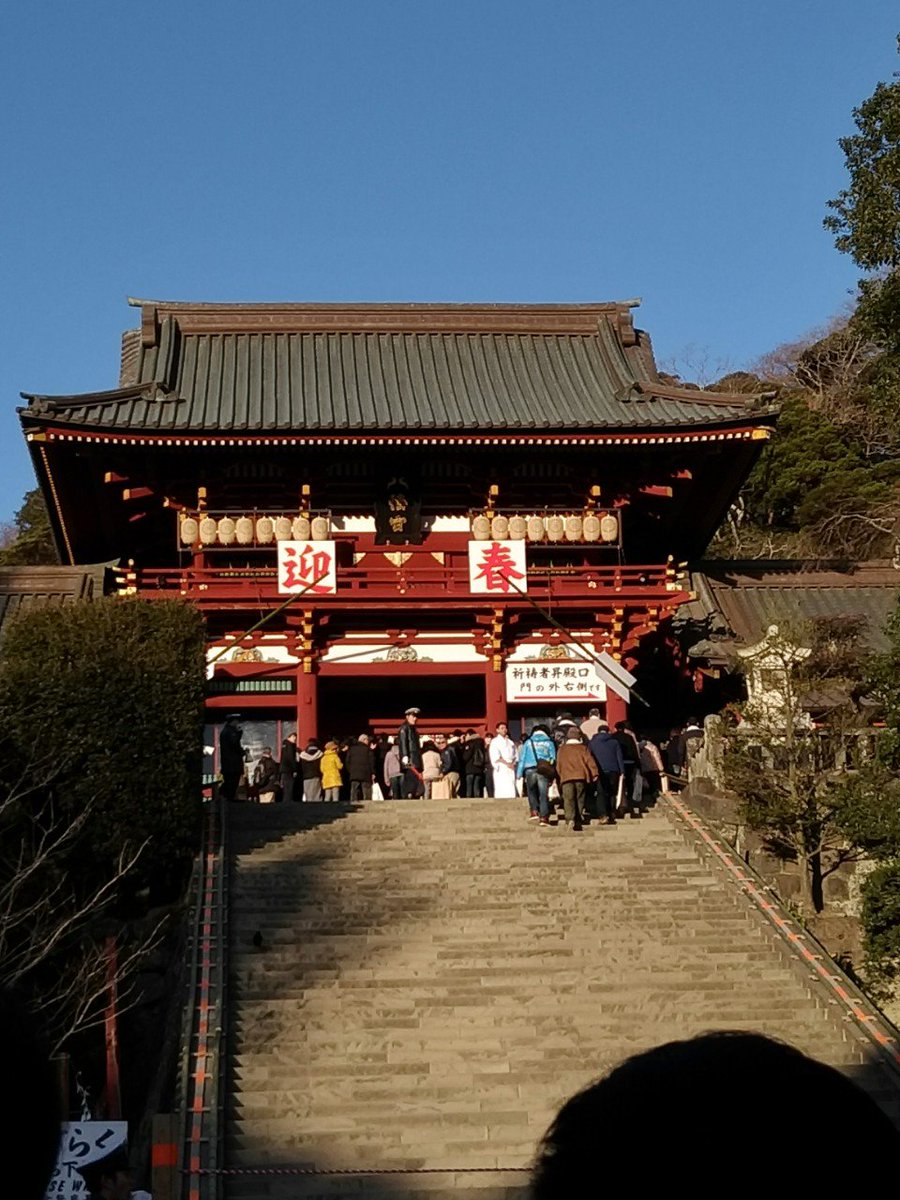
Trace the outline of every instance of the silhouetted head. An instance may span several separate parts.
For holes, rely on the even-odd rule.
[[[720,1032],[662,1045],[627,1060],[564,1104],[542,1140],[532,1175],[531,1200],[585,1200],[598,1194],[600,1179],[625,1179],[633,1195],[649,1195],[644,1189],[653,1182],[702,1196],[717,1195],[728,1173],[734,1186],[736,1168],[754,1175],[754,1190],[768,1188],[767,1171],[775,1171],[777,1195],[787,1195],[787,1183],[808,1185],[817,1174],[833,1195],[835,1186],[880,1181],[893,1173],[900,1147],[900,1135],[874,1101],[844,1075],[789,1046],[757,1034]],[[781,1130],[780,1147],[767,1140]]]

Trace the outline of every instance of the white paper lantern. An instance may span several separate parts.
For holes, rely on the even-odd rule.
[[[594,513],[590,513],[584,517],[582,529],[582,533],[583,537],[586,542],[596,542],[600,537],[600,520]]]
[[[246,516],[242,516],[236,522],[235,530],[237,542],[242,545],[247,545],[252,543],[254,538],[254,523],[252,519]]]
[[[269,517],[262,517],[257,520],[256,527],[256,539],[259,544],[267,545],[272,542],[274,535],[274,521]]]
[[[569,514],[565,520],[565,537],[568,542],[577,542],[581,540],[582,536],[583,524],[582,517],[578,514]]]
[[[217,531],[218,541],[223,545],[229,545],[233,543],[235,539],[236,529],[236,523],[231,517],[223,517],[218,521]]]
[[[330,534],[330,524],[328,519],[323,516],[318,516],[312,519],[310,527],[312,539],[319,541],[328,539]]]
[[[286,540],[290,540],[292,536],[292,523],[289,517],[281,516],[274,520],[274,535],[277,541]]]
[[[509,519],[504,515],[498,514],[493,517],[491,524],[491,535],[494,540],[505,540],[509,535]]]
[[[217,525],[215,520],[210,517],[205,517],[200,521],[199,530],[199,535],[201,543],[205,545],[210,545],[215,542],[217,534]]]
[[[489,540],[491,533],[491,522],[483,513],[474,518],[472,525],[472,532],[474,540]]]
[[[616,541],[618,537],[619,527],[618,519],[613,515],[609,513],[605,513],[600,520],[600,529],[601,537],[604,542],[611,543]]]
[[[193,517],[189,516],[182,519],[180,526],[180,539],[183,544],[188,545],[192,545],[197,542],[199,535],[199,522]]]
[[[558,542],[564,537],[565,525],[562,515],[554,514],[547,518],[546,527],[548,539],[553,542]]]
[[[527,534],[528,525],[526,519],[520,515],[516,515],[509,520],[508,532],[510,538],[517,540],[523,540]]]
[[[309,518],[298,516],[292,521],[292,535],[294,540],[301,541],[305,541],[310,539],[310,532],[311,528]]]
[[[527,519],[527,532],[528,540],[533,541],[542,541],[545,534],[545,525],[544,520],[541,516],[533,515]]]

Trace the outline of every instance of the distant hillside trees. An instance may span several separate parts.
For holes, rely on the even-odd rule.
[[[801,342],[783,345],[767,356],[744,381],[751,391],[767,384],[775,388],[782,413],[776,437],[766,448],[731,514],[713,543],[712,553],[727,557],[900,557],[900,81],[878,84],[873,94],[852,112],[857,132],[840,140],[849,177],[848,186],[831,202],[825,222],[841,252],[849,253],[864,274],[852,313]],[[734,376],[712,386],[733,386]]]

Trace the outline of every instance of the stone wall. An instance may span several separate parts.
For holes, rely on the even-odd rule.
[[[683,800],[735,849],[738,855],[762,877],[788,906],[798,905],[802,889],[799,864],[781,859],[767,850],[764,839],[744,823],[738,814],[738,798],[708,777],[698,777],[699,756],[695,756],[691,766],[692,779],[682,795]],[[860,886],[872,866],[868,861],[843,864],[823,881],[824,912],[811,917],[803,917],[808,928],[843,965],[859,966],[862,960],[862,944],[859,920]]]

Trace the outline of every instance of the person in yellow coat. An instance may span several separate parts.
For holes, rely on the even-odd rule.
[[[333,741],[327,741],[321,764],[322,786],[324,790],[324,801],[329,802],[337,802],[340,798],[342,761],[339,755],[337,744]]]

